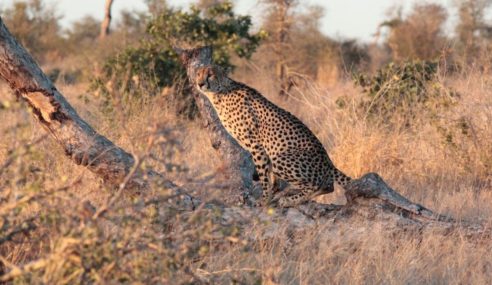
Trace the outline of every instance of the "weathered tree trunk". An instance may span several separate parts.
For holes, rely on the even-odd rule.
[[[325,242],[333,243],[348,244],[358,240],[365,240],[368,234],[375,229],[384,231],[384,233],[397,237],[404,237],[403,233],[411,233],[418,236],[423,236],[430,233],[445,236],[453,236],[460,239],[466,239],[472,242],[488,242],[492,237],[492,230],[489,226],[467,221],[456,221],[449,217],[443,216],[410,201],[399,194],[386,184],[383,179],[376,174],[370,173],[355,181],[348,187],[347,196],[348,201],[346,205],[322,204],[311,202],[299,206],[295,208],[279,209],[273,211],[251,210],[239,207],[220,208],[222,220],[227,223],[233,223],[243,228],[247,235],[248,230],[255,225],[255,231],[252,238],[260,241],[277,240],[284,235],[292,242],[302,242],[306,234],[315,229]]]
[[[227,168],[239,175],[240,184],[237,190],[242,191],[250,191],[253,187],[253,177],[255,174],[255,166],[248,152],[241,148],[237,143],[227,132],[222,125],[216,113],[208,99],[193,88],[194,92],[194,97],[202,117],[205,121],[211,141],[212,147],[217,150],[221,156],[223,161],[227,164]],[[203,47],[189,50],[184,50],[176,48],[176,52],[180,55],[182,62],[186,68],[188,77],[194,88],[195,85],[195,78],[196,68],[204,65],[208,65],[212,63],[212,47]]]
[[[107,182],[116,185],[122,183],[130,172],[135,163],[133,156],[113,143],[105,137],[99,134],[87,123],[82,119],[67,101],[24,48],[16,41],[0,18],[0,77],[6,80],[18,98],[22,98],[31,108],[36,119],[41,125],[64,150],[67,156],[78,165],[84,166]],[[138,174],[128,180],[127,187],[142,187],[144,183]]]
[[[287,58],[288,51],[290,47],[289,40],[289,34],[293,20],[291,13],[297,4],[296,1],[290,0],[266,0],[265,2],[269,7],[268,17],[267,21],[271,22],[271,30],[272,36],[270,44],[272,50],[275,56],[275,60],[276,64],[275,69],[276,76],[280,84],[280,88],[279,95],[282,97],[286,97],[294,86],[294,82],[289,70],[289,66]]]
[[[106,0],[105,5],[105,11],[104,18],[101,24],[100,37],[100,39],[103,39],[110,34],[110,26],[112,17],[111,13],[111,9],[113,2],[113,0]]]
[[[287,96],[290,92],[293,86],[292,78],[290,78],[288,66],[286,62],[286,53],[288,37],[288,33],[290,28],[290,21],[288,13],[292,9],[293,1],[287,0],[283,0],[276,3],[278,16],[277,17],[277,22],[276,39],[277,41],[274,46],[274,50],[276,54],[278,59],[277,70],[277,75],[280,81],[280,96]]]

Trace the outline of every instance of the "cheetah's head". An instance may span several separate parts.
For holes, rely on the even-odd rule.
[[[210,93],[222,93],[227,91],[231,81],[227,76],[227,73],[225,69],[219,66],[212,65],[210,66],[199,67],[197,70],[196,83],[197,87],[201,92],[205,94]]]

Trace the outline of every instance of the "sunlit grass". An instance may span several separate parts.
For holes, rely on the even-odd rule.
[[[167,197],[169,190],[157,184],[143,197],[123,197],[104,215],[94,218],[94,212],[101,207],[114,192],[103,185],[95,176],[70,162],[54,142],[48,137],[31,146],[25,147],[45,134],[22,103],[16,101],[5,86],[0,93],[2,123],[0,127],[0,167],[9,160],[0,177],[0,227],[3,235],[33,223],[36,229],[17,234],[11,240],[0,242],[1,270],[10,274],[17,284],[39,283],[56,284],[125,282],[158,283],[177,283],[199,280],[204,282],[229,284],[235,280],[240,283],[290,284],[369,283],[402,284],[414,283],[483,284],[492,280],[491,243],[486,241],[476,243],[438,233],[421,236],[417,233],[397,234],[391,230],[377,227],[365,228],[363,220],[351,225],[319,225],[300,236],[279,235],[272,241],[253,241],[263,225],[253,220],[247,231],[239,231],[237,225],[221,224],[216,211],[204,209],[195,214],[180,211],[165,199],[155,201],[154,197]],[[442,120],[451,122],[459,116],[467,117],[473,125],[473,136],[459,139],[455,147],[446,144],[438,130],[430,124],[421,124],[408,129],[393,129],[373,125],[359,117],[354,109],[362,93],[349,82],[341,81],[328,89],[319,89],[313,81],[300,88],[297,96],[284,100],[272,94],[271,79],[262,73],[249,74],[245,81],[264,93],[270,99],[300,117],[319,137],[337,166],[352,177],[358,177],[368,172],[377,172],[396,189],[409,198],[434,210],[459,218],[491,223],[492,201],[489,158],[492,151],[488,143],[492,134],[490,84],[481,73],[470,73],[441,78],[443,84],[458,91],[462,96],[453,110],[442,113]],[[81,84],[58,86],[82,116],[100,132],[137,156],[143,156],[148,138],[158,129],[169,129],[150,153],[154,157],[143,164],[164,173],[166,177],[204,200],[222,200],[235,193],[233,175],[221,166],[220,157],[210,145],[206,130],[197,123],[179,120],[172,111],[166,111],[163,100],[157,98],[129,117],[118,113],[111,119],[98,108],[99,100],[86,93],[87,85]],[[323,202],[344,203],[342,192],[338,191],[316,200]],[[336,100],[340,95],[348,98],[349,108],[337,108]],[[329,227],[339,227],[333,236],[324,235]],[[349,231],[354,225],[360,231]]]

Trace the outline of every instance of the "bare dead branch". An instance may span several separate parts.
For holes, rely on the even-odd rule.
[[[368,173],[359,179],[355,180],[347,186],[345,195],[349,204],[354,203],[356,199],[360,197],[367,198],[376,198],[392,205],[397,208],[404,210],[420,218],[438,221],[445,221],[452,222],[452,218],[437,214],[430,210],[420,205],[410,201],[388,186],[384,180],[376,173]]]
[[[99,134],[87,123],[82,119],[49,79],[42,71],[34,60],[20,44],[13,37],[0,18],[0,77],[5,79],[17,96],[25,101],[31,108],[35,117],[42,127],[46,129],[60,146],[64,149],[66,155],[72,159],[76,164],[84,166],[111,184],[119,184],[126,177],[134,163],[133,156],[114,144],[105,137]],[[134,186],[142,186],[142,181],[137,176],[131,181]]]

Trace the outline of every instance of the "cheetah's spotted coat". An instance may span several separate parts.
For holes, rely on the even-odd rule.
[[[331,161],[321,143],[309,129],[298,119],[293,115],[272,103],[251,87],[228,78],[223,69],[217,66],[205,66],[197,69],[197,88],[210,100],[226,130],[252,155],[263,190],[263,204],[270,203],[276,190],[276,179],[287,181],[293,188],[300,190],[289,196],[280,198],[278,204],[282,207],[290,207],[304,202],[317,195],[334,192],[333,182],[335,181],[342,186],[346,185],[351,179],[336,168]]]

